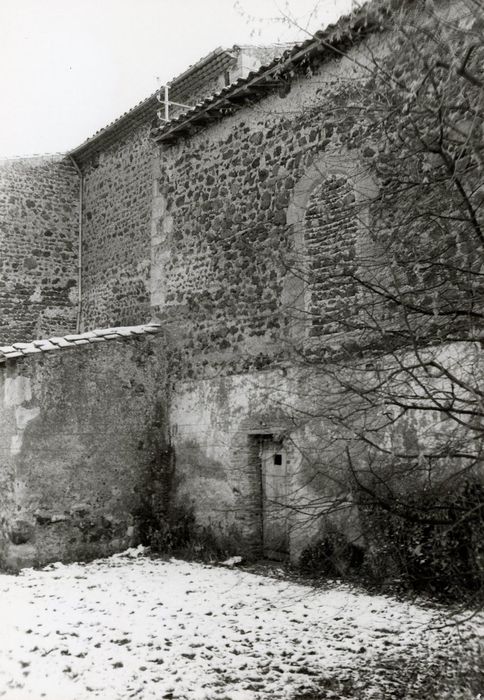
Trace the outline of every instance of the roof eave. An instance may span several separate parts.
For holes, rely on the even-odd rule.
[[[209,123],[216,121],[244,107],[247,100],[255,102],[267,94],[282,89],[284,94],[288,93],[293,77],[291,69],[307,58],[318,55],[321,60],[332,58],[336,55],[342,56],[349,47],[360,41],[366,36],[377,31],[380,26],[379,21],[370,21],[362,11],[364,7],[339,19],[336,25],[330,25],[327,29],[315,33],[313,37],[298,45],[267,65],[239,80],[180,116],[176,120],[152,130],[151,135],[155,142],[171,145],[179,138],[200,131]],[[386,5],[374,3],[378,12],[387,13]],[[246,101],[242,100],[237,105],[237,97],[245,92]],[[206,113],[210,114],[210,118],[202,119]]]
[[[103,147],[112,143],[131,129],[133,125],[139,126],[143,123],[152,119],[156,115],[152,114],[160,107],[158,97],[159,89],[140,103],[100,130],[81,144],[68,152],[67,155],[73,158],[76,162],[86,160]],[[225,49],[218,47],[192,66],[169,82],[172,91],[182,92],[184,84],[200,71],[214,61],[225,55],[235,60],[238,48]]]
[[[197,106],[193,112],[187,112],[179,117],[178,122],[172,123],[157,130],[152,131],[152,136],[156,142],[165,143],[171,142],[197,122],[199,122],[205,113],[210,115],[205,121],[212,122],[227,115],[228,112],[234,112],[243,107],[248,100],[255,102],[271,92],[281,90],[286,93],[290,82],[285,78],[278,75],[288,70],[293,63],[300,60],[305,56],[313,52],[318,44],[316,40],[311,45],[284,61],[277,60],[274,64],[264,68],[254,75],[253,73],[221,91],[214,99],[209,99]],[[239,97],[243,98],[239,104],[235,103]]]

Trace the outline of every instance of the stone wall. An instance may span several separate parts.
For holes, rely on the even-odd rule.
[[[354,391],[354,381],[378,377],[373,361],[381,361],[382,377],[388,368],[389,350],[429,344],[445,328],[449,337],[463,326],[447,322],[460,301],[472,301],[458,310],[467,332],[481,308],[482,297],[473,244],[464,219],[454,227],[459,196],[425,152],[414,153],[404,108],[414,91],[384,92],[424,74],[414,56],[393,56],[394,37],[384,32],[354,42],[346,57],[320,59],[296,67],[285,94],[272,93],[171,146],[153,147],[144,123],[92,156],[77,152],[83,175],[82,328],[140,323],[155,315],[166,325],[174,396],[170,412],[170,433],[177,460],[173,494],[178,505],[194,510],[198,523],[222,534],[232,533],[255,552],[263,539],[265,476],[261,470],[261,455],[285,471],[290,515],[276,513],[287,530],[287,547],[294,556],[320,530],[321,515],[337,501],[348,516],[344,532],[360,536],[347,478],[348,457],[365,467],[370,459],[358,426],[378,435],[390,456],[385,468],[393,469],[392,457],[400,448],[418,461],[422,446],[436,441],[446,413],[412,410],[397,421],[391,414],[392,397],[374,396],[370,411],[358,404],[365,391]],[[164,434],[158,417],[169,401],[162,393],[164,349],[130,343],[108,352],[94,348],[70,355],[29,360],[6,369],[3,450],[6,455],[3,496],[5,562],[10,563],[85,556],[114,550],[136,541],[135,515],[150,487],[151,438]],[[400,78],[395,83],[367,69],[374,57]],[[422,178],[408,195],[407,184],[415,172],[437,178],[432,188]],[[392,107],[383,128],[379,110],[385,99]],[[382,283],[384,302],[366,289]],[[413,401],[411,373],[402,380]],[[311,506],[318,517],[298,518]],[[471,366],[480,374],[474,346]],[[36,260],[25,258],[24,267],[34,266]],[[44,473],[55,476],[45,487]],[[348,365],[331,365],[343,357]],[[447,423],[440,432],[447,442]],[[60,243],[55,254],[66,255]]]
[[[62,334],[75,331],[77,307],[77,256],[79,177],[69,160],[61,157],[45,157],[3,161],[0,165],[0,344]]]
[[[82,300],[82,324],[84,331],[94,328],[144,323],[149,319],[150,214],[152,184],[151,177],[151,161],[152,145],[148,137],[148,125],[143,125],[101,152],[87,163],[81,163],[84,179],[82,266],[83,289]]]
[[[330,61],[315,78],[296,80],[286,98],[273,95],[205,130],[173,147],[161,147],[157,160],[152,220],[152,309],[163,320],[174,319],[173,328],[185,377],[203,376],[221,364],[228,373],[261,367],[286,356],[288,340],[297,310],[306,315],[305,326],[316,325],[318,334],[328,337],[342,330],[337,317],[354,302],[355,290],[350,281],[342,279],[347,269],[354,269],[366,235],[361,222],[366,218],[358,192],[373,196],[379,190],[369,174],[362,171],[365,160],[364,149],[348,142],[353,125],[350,111],[342,124],[329,114],[328,100],[339,81],[354,77],[351,61]],[[302,277],[306,278],[302,288],[296,282]],[[321,104],[325,104],[325,119],[321,115]],[[299,328],[291,335],[300,337]],[[290,290],[290,277],[296,284]]]
[[[175,387],[171,416],[179,479],[178,497],[192,504],[200,521],[227,531],[236,526],[249,543],[260,542],[262,477],[253,460],[273,447],[274,467],[287,465],[292,516],[289,549],[297,554],[318,528],[318,518],[310,515],[301,523],[296,511],[334,512],[335,498],[348,517],[348,524],[338,523],[351,536],[359,531],[348,481],[348,458],[365,473],[377,462],[389,479],[404,472],[407,485],[417,483],[429,465],[419,457],[428,445],[435,453],[428,460],[435,484],[441,474],[472,472],[460,461],[461,447],[476,434],[472,425],[454,435],[459,416],[448,416],[437,401],[431,373],[427,375],[418,352],[408,360],[405,352],[451,338],[473,338],[476,307],[482,308],[482,287],[475,274],[480,257],[470,250],[473,224],[451,177],[446,180],[440,163],[434,171],[430,152],[419,149],[408,113],[408,90],[390,88],[385,71],[372,71],[374,59],[413,86],[426,56],[414,56],[400,43],[398,57],[394,55],[395,36],[383,31],[353,44],[346,57],[313,61],[295,69],[288,93],[268,96],[159,149],[156,159],[152,213],[151,303],[154,314],[166,324],[172,340]],[[424,397],[415,398],[411,360],[421,372]],[[428,404],[421,411],[397,405],[402,395]],[[365,405],[365,379],[377,383],[380,370],[382,383]],[[439,133],[433,119],[438,110],[430,109],[421,129]],[[385,384],[388,376],[399,376],[403,352],[401,386]],[[370,455],[364,440],[383,440]],[[470,371],[481,372],[474,347]],[[391,107],[383,120],[380,103],[387,99]],[[458,210],[464,225],[448,224]],[[446,360],[437,359],[438,371],[445,377]],[[475,166],[465,185],[472,191]],[[469,396],[476,385],[472,377],[467,384]],[[467,358],[453,368],[467,367]],[[382,90],[385,100],[374,99]],[[456,386],[445,387],[450,396]]]
[[[150,279],[151,249],[150,226],[153,183],[152,178],[152,159],[155,149],[149,135],[153,115],[146,115],[138,120],[128,133],[120,127],[120,136],[115,136],[107,147],[101,139],[98,152],[92,157],[93,147],[91,143],[86,153],[78,149],[75,156],[84,173],[82,268],[82,329],[143,323],[150,319]],[[184,83],[182,88],[174,87],[171,97],[176,101],[192,105],[225,86],[225,70],[217,74],[212,67],[207,76],[196,73]],[[281,49],[270,47],[264,52],[245,48],[241,51],[237,50],[232,58],[227,58],[226,68],[231,70],[231,80],[239,77],[242,71],[246,74],[250,68],[242,66],[242,58],[251,57],[251,67],[259,67],[261,58],[271,57]],[[172,117],[184,109],[171,107],[170,112]]]
[[[411,345],[416,338],[456,338],[473,331],[474,318],[478,319],[484,298],[475,248],[482,244],[474,218],[483,218],[477,194],[470,214],[467,201],[437,155],[415,138],[413,119],[422,119],[415,128],[438,135],[437,108],[427,109],[424,96],[417,95],[409,117],[407,85],[413,85],[427,56],[409,56],[411,40],[386,30],[354,42],[346,56],[317,58],[294,68],[288,93],[270,95],[178,139],[173,145],[159,145],[152,215],[152,307],[155,314],[172,324],[182,372],[188,378],[207,376],[210,372],[236,372],[270,366],[271,362],[290,359],[294,344],[304,347],[307,337],[317,337],[324,354],[346,345],[358,352],[396,343]],[[482,152],[479,124],[472,135],[476,143],[473,162],[459,163],[466,192],[474,198]],[[445,80],[441,86],[451,119],[462,119],[453,113],[454,90]],[[469,103],[478,104],[478,91],[465,86]],[[387,71],[403,77],[402,81],[387,82]],[[381,92],[391,107],[383,107],[374,97]],[[377,60],[385,69],[374,69]]]
[[[137,544],[139,540],[139,523],[146,514],[153,466],[165,440],[166,393],[163,340],[140,338],[121,341],[108,341],[10,362],[0,367],[0,419],[2,427],[0,439],[0,494],[1,504],[0,551],[2,567],[15,569],[27,565],[37,565],[54,560],[66,561],[101,556]]]

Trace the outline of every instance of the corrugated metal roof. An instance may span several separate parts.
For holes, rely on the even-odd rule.
[[[281,91],[287,92],[294,77],[296,67],[316,56],[320,62],[328,58],[343,54],[348,48],[368,34],[380,30],[383,17],[390,13],[388,0],[369,0],[352,13],[341,17],[337,22],[316,33],[309,39],[294,46],[270,62],[202,101],[176,118],[153,129],[151,135],[156,141],[168,144],[174,143],[178,138],[190,135],[202,129],[211,122],[232,114],[247,104],[253,104],[269,92]],[[402,4],[411,0],[402,0]]]
[[[70,334],[60,337],[55,337],[27,342],[18,342],[10,345],[0,346],[0,365],[8,360],[13,360],[35,354],[75,348],[81,345],[93,344],[111,340],[121,340],[133,337],[156,334],[162,331],[162,324],[150,323],[149,324],[99,329],[78,334]]]

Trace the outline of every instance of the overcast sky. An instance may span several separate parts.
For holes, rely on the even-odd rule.
[[[218,46],[229,47],[237,43],[253,43],[260,44],[304,39],[305,33],[280,21],[284,14],[291,14],[301,26],[314,31],[350,8],[351,0],[200,0],[0,0],[0,156],[8,156],[63,152],[74,147],[202,57]]]

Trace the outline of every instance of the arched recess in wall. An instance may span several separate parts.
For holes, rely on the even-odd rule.
[[[287,212],[287,223],[292,226],[293,239],[291,249],[285,261],[286,267],[282,298],[288,340],[296,345],[313,334],[335,332],[329,319],[338,317],[338,306],[350,303],[350,292],[348,280],[344,281],[344,266],[359,260],[370,259],[375,253],[370,234],[370,204],[379,193],[376,183],[354,153],[344,150],[336,152],[321,154],[308,169],[303,177],[296,183]],[[335,281],[339,274],[339,284]]]

